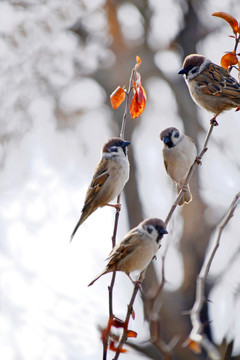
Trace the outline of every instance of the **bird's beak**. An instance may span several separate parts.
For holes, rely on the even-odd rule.
[[[182,75],[186,74],[185,75],[187,74],[187,69],[182,69],[177,73]]]
[[[161,229],[160,232],[162,235],[167,234],[168,234],[168,231],[165,229]]]
[[[167,137],[163,137],[162,139],[165,144],[167,144],[169,142],[169,138]]]
[[[126,141],[124,141],[121,146],[123,149],[132,143],[129,143],[131,142]]]
[[[157,230],[158,231],[158,235],[157,242],[158,244],[159,242],[162,238],[164,234],[168,234],[168,232],[165,228],[162,228]]]

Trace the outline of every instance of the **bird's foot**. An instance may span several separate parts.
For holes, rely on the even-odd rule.
[[[202,165],[202,164],[201,160],[199,156],[197,156],[195,160],[198,165]]]
[[[117,210],[116,211],[120,212],[121,208],[121,204],[119,203],[115,204],[104,204],[107,206],[113,207]]]
[[[127,274],[133,285],[138,287],[138,288],[142,293],[141,284],[143,280],[144,279],[139,278],[138,280],[134,281],[129,274]]]
[[[218,115],[217,113],[210,121],[210,124],[214,126],[218,126],[219,125],[217,121],[216,120],[216,119]]]
[[[188,192],[189,190],[188,191],[188,186],[187,185],[183,185],[180,187],[180,191],[181,190],[184,192]]]

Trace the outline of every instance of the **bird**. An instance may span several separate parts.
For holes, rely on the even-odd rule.
[[[237,108],[236,110],[239,110],[240,104],[240,85],[235,78],[230,75],[229,71],[222,67],[213,63],[202,55],[196,54],[191,54],[186,57],[183,63],[183,68],[177,73],[184,75],[186,83],[189,89],[190,94],[193,100],[201,107],[214,114],[214,116],[211,120],[211,123],[218,125],[216,120],[217,116],[226,110]]]
[[[164,130],[160,133],[160,138],[164,144],[163,151],[163,155],[164,163],[166,171],[172,180],[176,182],[178,194],[182,188],[183,192],[183,196],[178,205],[181,206],[185,203],[189,203],[192,199],[192,197],[189,185],[184,185],[189,171],[197,156],[197,149],[195,144],[192,138],[180,132],[177,128],[173,127],[169,127]]]
[[[137,270],[141,272],[146,268],[154,257],[159,248],[160,244],[159,243],[163,236],[168,233],[166,229],[166,224],[161,219],[155,218],[147,218],[136,227],[130,230],[121,241],[121,242],[114,247],[107,258],[108,262],[104,270],[87,285],[90,286],[103,275],[115,271],[121,271],[126,273],[133,283],[131,276],[130,278],[130,273]]]
[[[120,204],[110,204],[108,203],[120,194],[129,178],[129,168],[130,168],[126,149],[130,142],[117,137],[112,137],[103,146],[101,152],[101,157],[97,165],[86,194],[85,199],[80,218],[75,227],[70,238],[71,242],[79,227],[92,213],[100,207],[104,207],[106,205],[114,207],[120,210]]]

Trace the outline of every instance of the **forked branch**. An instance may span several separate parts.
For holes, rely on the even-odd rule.
[[[205,300],[204,293],[206,279],[214,257],[219,246],[222,233],[224,229],[227,225],[234,214],[234,212],[240,201],[240,191],[234,198],[225,216],[219,225],[215,242],[212,248],[207,255],[205,259],[200,272],[197,279],[196,290],[196,298],[193,307],[190,312],[190,316],[192,324],[192,328],[186,346],[191,342],[197,343],[207,351],[210,359],[215,360],[220,360],[220,355],[215,347],[207,338],[203,333],[203,325],[200,319],[200,313],[202,309]]]

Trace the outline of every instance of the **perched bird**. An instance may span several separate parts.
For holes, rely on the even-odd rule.
[[[71,241],[78,228],[98,207],[102,207],[106,205],[115,207],[116,208],[120,208],[120,204],[113,205],[108,203],[120,194],[129,178],[129,164],[126,147],[131,143],[120,138],[115,137],[108,140],[102,147],[101,158],[96,168],[90,185],[87,191],[81,216],[72,233]]]
[[[189,186],[183,187],[188,173],[197,156],[197,150],[193,140],[188,136],[181,133],[176,127],[171,127],[164,130],[160,133],[160,139],[164,142],[163,154],[164,162],[166,170],[169,176],[176,182],[177,186],[178,194],[181,189],[183,190],[183,196],[179,203],[181,207],[185,202],[188,203],[192,200],[191,192]]]
[[[129,231],[118,245],[113,248],[107,259],[108,263],[106,267],[88,286],[90,286],[104,274],[114,271],[124,271],[130,278],[132,280],[129,273],[137,270],[141,272],[146,268],[153,258],[159,248],[159,242],[165,233],[167,235],[166,225],[163,221],[157,218],[148,218],[143,221],[136,227]]]
[[[191,54],[185,58],[182,69],[177,73],[185,75],[185,79],[191,95],[194,101],[199,105],[208,111],[213,113],[214,117],[211,121],[217,125],[216,118],[219,114],[226,110],[233,108],[238,108],[240,105],[240,84],[229,73],[226,69],[213,63],[208,59],[201,55],[195,54]]]

